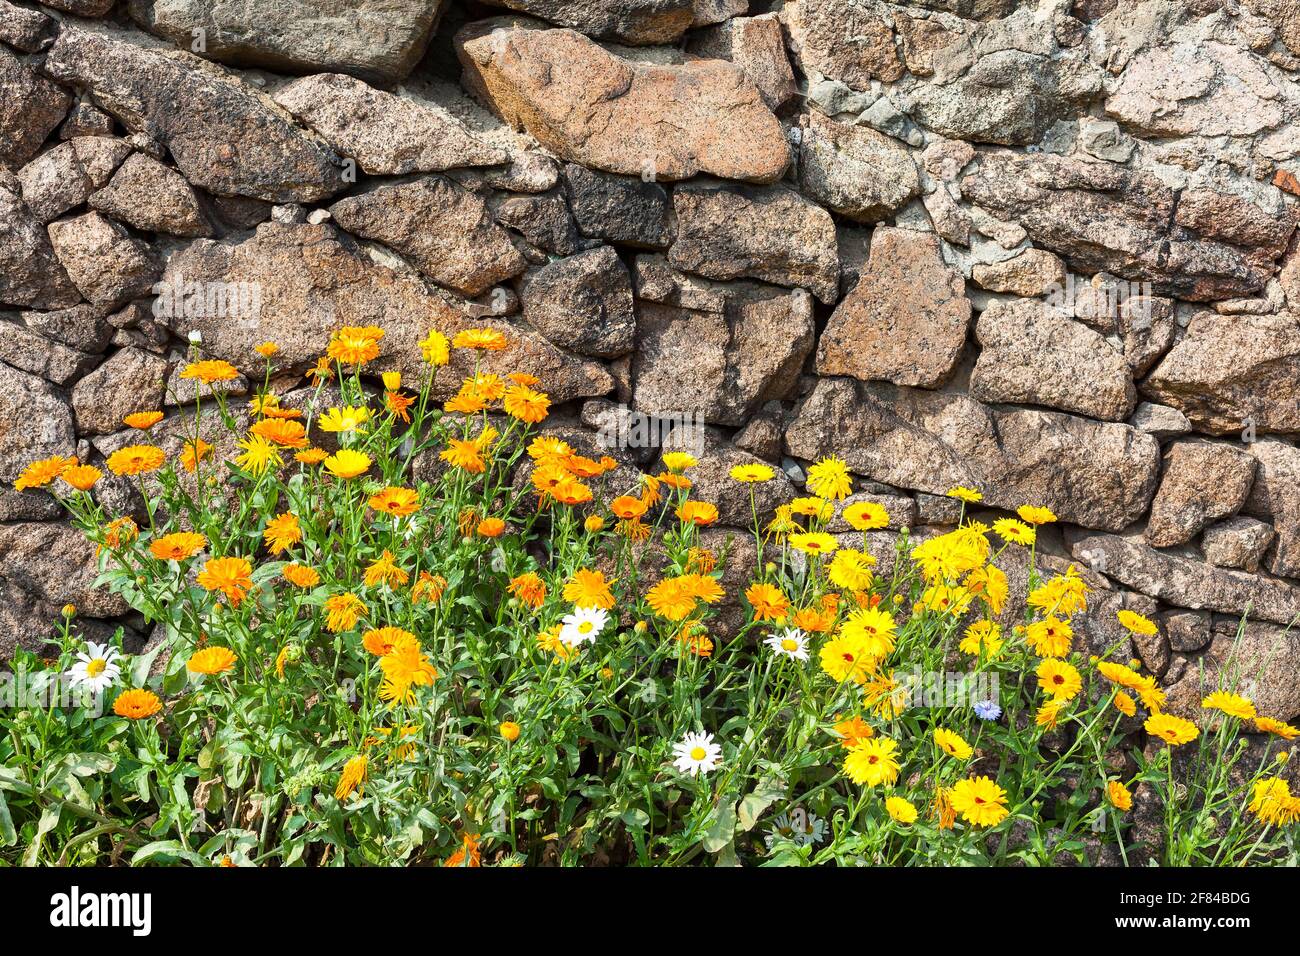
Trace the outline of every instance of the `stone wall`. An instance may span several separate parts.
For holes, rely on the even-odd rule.
[[[1200,673],[1240,669],[1271,716],[1300,716],[1300,644],[1281,630],[1300,610],[1300,260],[1292,245],[1300,170],[1300,4],[1293,0],[603,0],[374,0],[333,3],[56,0],[41,5],[0,2],[0,543],[0,647],[39,643],[63,602],[75,602],[89,636],[126,622],[131,639],[145,638],[120,601],[92,590],[93,557],[46,494],[11,489],[23,463],[58,452],[95,462],[124,443],[123,414],[166,406],[163,442],[176,445],[184,338],[197,329],[209,354],[260,375],[255,343],[278,342],[276,390],[292,394],[334,326],[383,324],[389,364],[410,366],[423,331],[489,323],[511,331],[510,366],[537,374],[558,404],[550,427],[590,444],[598,431],[635,434],[644,416],[702,416],[708,427],[698,484],[734,527],[748,523],[747,501],[724,480],[728,465],[757,458],[783,465],[764,505],[796,492],[808,460],[838,453],[913,534],[929,534],[955,520],[950,485],[979,487],[991,508],[1046,504],[1063,519],[1043,540],[1045,565],[1079,564],[1097,589],[1091,623],[1104,639],[1119,605],[1159,616],[1165,631],[1134,649],[1179,699],[1195,696]],[[105,480],[98,493],[113,510],[140,508],[130,484]],[[655,447],[620,447],[615,454],[649,471]],[[1253,619],[1234,661],[1235,620]]]

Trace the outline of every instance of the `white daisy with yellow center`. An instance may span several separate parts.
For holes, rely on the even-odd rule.
[[[608,621],[608,612],[599,608],[575,608],[574,612],[564,617],[559,637],[560,642],[571,647],[594,641],[604,628]]]
[[[674,765],[681,772],[694,776],[712,771],[722,762],[722,747],[713,742],[713,734],[687,732],[681,741],[673,745]]]
[[[84,688],[96,693],[114,685],[122,670],[117,662],[120,656],[117,648],[88,642],[86,651],[79,653],[76,661],[66,675],[73,689]]]
[[[766,638],[764,643],[771,648],[774,654],[795,659],[801,661],[809,660],[808,645],[808,639],[804,632],[795,628],[787,628]]]

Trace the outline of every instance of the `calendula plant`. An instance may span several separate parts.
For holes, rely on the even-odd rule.
[[[765,464],[737,466],[730,479],[750,486],[756,563],[748,567],[701,531],[718,521],[717,507],[692,495],[690,453],[665,451],[659,475],[632,473],[612,457],[588,458],[544,426],[551,402],[531,375],[485,372],[480,357],[510,351],[505,335],[488,327],[424,339],[420,380],[369,373],[384,349],[380,328],[341,328],[314,369],[314,398],[291,408],[270,387],[275,346],[262,345],[267,374],[249,403],[232,406],[218,386],[238,373],[228,363],[194,354],[181,375],[201,387],[183,415],[184,446],[172,457],[150,439],[162,412],[129,416],[141,439],[110,454],[104,467],[135,482],[145,505],[138,515],[109,514],[94,492],[102,470],[67,458],[32,463],[17,485],[51,488],[98,550],[102,581],[144,616],[160,638],[146,655],[81,641],[71,608],[59,625],[56,657],[20,652],[9,665],[37,689],[66,684],[89,699],[22,706],[0,714],[0,853],[21,863],[178,863],[196,865],[493,864],[955,864],[1097,862],[1108,846],[1124,861],[1135,847],[1132,788],[1154,795],[1163,834],[1155,863],[1293,862],[1300,803],[1277,772],[1272,743],[1256,767],[1234,776],[1243,724],[1280,742],[1300,735],[1225,687],[1206,698],[1204,727],[1164,711],[1164,692],[1133,663],[1079,652],[1070,619],[1087,609],[1088,587],[1073,569],[1044,578],[1035,559],[1036,528],[1055,516],[1029,505],[988,527],[963,515],[955,531],[914,542],[905,530],[883,554],[872,536],[890,517],[871,501],[840,505],[853,488],[845,463],[829,457],[808,469],[808,494],[761,516],[752,489],[774,476]],[[1113,757],[1139,725],[1164,745],[1124,780]],[[436,403],[434,382],[455,348],[479,359],[452,399]],[[1019,611],[1008,607],[1010,563],[1025,567],[1029,598]],[[938,675],[960,686],[930,701],[915,675]],[[1177,749],[1196,751],[1190,776],[1169,759]],[[1119,622],[1136,633],[1156,625],[1124,610]],[[963,507],[981,500],[977,490],[955,488]],[[837,517],[853,531],[828,532]]]

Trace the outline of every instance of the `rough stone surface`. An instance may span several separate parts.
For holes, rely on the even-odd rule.
[[[673,233],[669,220],[672,208],[667,191],[657,183],[645,181],[638,177],[619,176],[588,169],[571,162],[563,167],[567,198],[581,235],[639,248],[664,249],[671,244]]]
[[[1072,541],[1073,555],[1123,585],[1178,607],[1211,611],[1240,616],[1249,612],[1252,618],[1284,624],[1300,613],[1300,586],[1280,579],[1221,568],[1199,561],[1156,550],[1143,542],[1140,536],[1078,535]]]
[[[961,275],[943,262],[937,237],[902,229],[878,227],[872,235],[869,259],[858,283],[832,314],[818,346],[817,371],[824,375],[850,375],[863,380],[886,380],[896,384],[934,388],[948,378],[962,355],[972,308],[963,293],[964,285]]]
[[[224,62],[291,73],[342,72],[380,81],[400,80],[415,67],[445,6],[444,0],[354,0],[346,3],[293,1],[284,3],[250,5],[224,0],[215,3],[186,0],[130,0],[128,8],[133,19],[145,28],[188,48],[195,29],[203,29],[207,48],[204,55]]]
[[[1012,258],[996,263],[979,263],[973,267],[972,278],[977,285],[989,291],[1027,297],[1046,295],[1054,289],[1062,287],[1067,279],[1064,265],[1058,257],[1045,250],[1029,248]]]
[[[695,493],[717,498],[724,518],[707,540],[740,542],[727,581],[743,591],[747,491],[725,477],[730,462],[764,460],[780,471],[760,504],[805,491],[809,461],[834,452],[851,463],[854,499],[882,502],[894,520],[866,546],[887,562],[904,523],[918,539],[953,527],[961,509],[942,493],[957,483],[982,490],[981,522],[1024,503],[1047,504],[1061,521],[1040,531],[1038,561],[1043,574],[1080,564],[1093,589],[1075,649],[1132,656],[1194,703],[1190,681],[1228,619],[1288,624],[1300,597],[1300,15],[1293,0],[655,0],[201,3],[190,0],[0,0],[0,528],[67,524],[52,495],[11,489],[20,469],[35,458],[74,454],[91,463],[138,437],[120,417],[145,404],[171,413],[150,435],[175,455],[197,386],[179,377],[189,331],[244,373],[222,389],[239,424],[263,367],[251,344],[278,342],[272,387],[296,408],[318,400],[303,377],[332,331],[345,323],[384,327],[381,356],[367,371],[421,371],[416,343],[432,328],[500,327],[512,347],[482,358],[482,371],[533,373],[554,401],[545,430],[619,462],[602,502],[660,464],[661,440],[610,450],[596,434],[653,415],[709,422]],[[27,561],[20,583],[0,573],[0,650],[41,644],[68,588],[55,561]],[[94,495],[107,509],[146,519],[134,482],[106,475]],[[1161,635],[1131,640],[1113,618],[1120,607],[1160,620]],[[441,402],[474,367],[459,351],[434,390]],[[83,633],[105,636],[133,618],[78,616]],[[1013,605],[1029,587],[1024,567],[1010,571]],[[743,609],[728,602],[720,628],[739,624]],[[416,473],[433,474],[437,455],[423,454]],[[1140,746],[1140,720],[1121,727]]]
[[[71,409],[59,391],[42,378],[17,369],[0,362],[0,482],[9,487],[29,462],[57,455],[68,456],[74,454],[76,446],[74,423]]]
[[[82,304],[66,309],[44,312],[28,311],[21,314],[22,320],[27,327],[47,338],[70,346],[80,351],[96,354],[103,353],[113,336],[113,325],[108,321],[106,309],[88,304]]]
[[[116,172],[106,187],[90,195],[89,202],[92,207],[121,222],[144,231],[193,238],[212,234],[212,228],[208,223],[193,189],[178,172],[141,153],[136,153],[129,157]]]
[[[71,103],[71,96],[0,45],[0,163],[18,167],[33,157],[46,137],[62,122]]]
[[[1045,154],[1031,155],[998,152],[982,155],[979,168],[961,181],[963,197],[1003,218],[1017,220],[1037,243],[1061,255],[1074,269],[1088,273],[1107,272],[1127,279],[1150,281],[1155,291],[1197,301],[1254,294],[1262,289],[1269,273],[1268,261],[1280,254],[1294,226],[1289,213],[1273,215],[1233,196],[1220,196],[1214,214],[1177,219],[1186,199],[1154,176],[1106,163],[1088,162]],[[1258,228],[1248,238],[1235,228],[1232,220],[1249,221]]]
[[[720,284],[696,280],[673,271],[661,257],[649,256],[638,258],[633,276],[637,300],[637,350],[632,360],[633,406],[641,412],[659,417],[693,414],[710,423],[738,426],[765,401],[787,397],[813,344],[813,319],[811,298],[799,290],[792,293],[748,282]]]
[[[1222,436],[1242,431],[1252,424],[1257,432],[1300,432],[1300,320],[1291,314],[1221,316],[1207,311],[1193,315],[1185,335],[1143,381],[1142,391],[1147,396],[1182,411],[1199,430]]]
[[[899,79],[903,72],[888,21],[879,7],[860,4],[852,0],[799,0],[784,7],[783,16],[797,61],[805,75],[817,74],[837,79],[855,89],[869,89],[873,80],[892,81]]]
[[[553,341],[581,354],[609,358],[632,352],[635,345],[635,322],[631,281],[627,270],[612,247],[602,246],[548,264],[526,279],[521,296],[524,320]]]
[[[412,264],[433,281],[469,296],[476,296],[498,282],[523,272],[527,264],[504,230],[494,222],[484,199],[444,177],[432,176],[385,186],[341,200],[330,207],[330,214],[341,227],[363,237],[381,242],[408,258]]]
[[[1235,514],[1245,502],[1255,476],[1255,461],[1243,451],[1223,443],[1180,441],[1169,446],[1164,455],[1162,480],[1151,507],[1151,514],[1145,533],[1146,540],[1153,546],[1165,547],[1188,543],[1210,523]]]
[[[1200,702],[1207,694],[1220,689],[1231,689],[1253,701],[1260,714],[1289,722],[1300,715],[1300,683],[1295,680],[1295,662],[1300,656],[1300,634],[1263,622],[1247,622],[1238,635],[1237,621],[1217,617],[1214,622],[1211,642],[1195,666],[1189,666],[1178,681],[1167,688],[1166,711],[1189,719],[1204,717]]]
[[[439,172],[458,167],[495,165],[507,162],[509,154],[480,140],[452,116],[420,103],[373,88],[357,78],[341,74],[322,74],[299,79],[273,94],[276,102],[318,133],[340,154],[354,158],[365,173],[375,175],[400,175],[419,172]]]
[[[0,578],[22,590],[57,605],[72,603],[90,617],[110,617],[125,613],[128,608],[121,598],[91,586],[98,573],[92,544],[79,532],[64,524],[49,522],[0,525]]]
[[[1219,567],[1236,568],[1253,573],[1259,570],[1264,556],[1276,536],[1272,525],[1247,517],[1236,517],[1212,525],[1205,530],[1202,539],[1202,549],[1208,562]]]
[[[591,37],[614,40],[629,44],[658,44],[675,42],[695,22],[695,12],[692,0],[486,0],[489,4],[532,15],[559,26],[569,28]]]
[[[56,256],[45,227],[29,210],[22,200],[20,183],[15,176],[0,168],[0,304],[43,309],[58,309],[76,304],[82,298]]]
[[[1276,533],[1276,547],[1269,557],[1268,566],[1272,573],[1300,578],[1300,448],[1276,441],[1262,441],[1249,444],[1246,451],[1259,463],[1247,510],[1254,515],[1270,518]]]
[[[1185,653],[1199,650],[1209,643],[1212,637],[1212,614],[1206,611],[1174,610],[1160,614],[1158,623],[1174,652]]]
[[[989,505],[1011,509],[1028,502],[1049,507],[1064,521],[1092,528],[1118,531],[1145,513],[1155,489],[1160,461],[1157,441],[1123,424],[1099,423],[1060,413],[1027,410],[997,411],[961,395],[825,377],[819,381],[785,432],[787,451],[809,461],[837,453],[858,474],[898,487],[938,494],[958,485],[980,489]]]
[[[60,262],[77,288],[86,299],[95,305],[112,306],[123,304],[133,298],[148,294],[162,270],[156,256],[147,244],[131,236],[126,229],[95,211],[75,218],[51,223],[48,229],[50,241]]]
[[[521,234],[532,246],[550,254],[563,256],[572,255],[585,245],[578,233],[576,222],[561,191],[557,189],[541,195],[511,195],[495,203],[492,210],[498,223]]]
[[[52,41],[54,30],[54,22],[52,18],[36,10],[18,6],[5,0],[0,0],[0,40],[17,50],[28,53],[36,52]]]
[[[17,323],[0,320],[0,360],[14,367],[40,376],[60,385],[65,385],[89,371],[97,362],[96,357],[51,340]]]
[[[716,279],[753,278],[785,286],[807,288],[824,302],[836,299],[839,273],[834,222],[825,210],[785,187],[725,187],[684,185],[673,191],[679,233],[667,256],[675,268]]]
[[[1124,421],[1134,409],[1137,394],[1124,358],[1100,334],[1066,317],[1052,307],[1029,299],[1008,303],[994,302],[982,313],[976,325],[976,336],[983,347],[971,377],[970,394],[980,401],[1042,405],[1107,421]]]
[[[79,434],[96,435],[121,431],[124,417],[135,412],[161,410],[169,366],[167,361],[147,351],[128,348],[116,352],[92,373],[79,381],[71,394],[71,401]]]
[[[727,60],[738,66],[759,90],[765,104],[772,110],[777,110],[797,92],[798,87],[786,53],[781,25],[775,16],[770,14],[756,17],[735,17],[709,29],[695,32],[687,47],[689,52],[701,57]]]
[[[90,90],[98,102],[132,132],[146,131],[165,145],[179,169],[190,182],[216,194],[253,197],[273,201],[318,201],[341,189],[344,183],[330,153],[252,88],[199,66],[199,61],[184,54],[159,52],[113,36],[65,27],[48,53],[43,70],[54,79]]]
[[[781,178],[789,163],[789,150],[778,119],[766,108],[758,90],[737,66],[719,60],[698,60],[678,66],[636,62],[613,55],[587,38],[568,30],[511,29],[488,22],[485,26],[470,25],[457,39],[469,87],[483,91],[495,110],[510,124],[524,129],[560,158],[607,171],[635,175],[651,172],[660,180],[680,180],[699,173],[763,183]]]
[[[84,202],[93,190],[103,186],[116,168],[132,151],[126,141],[101,137],[78,137],[50,149],[19,170],[17,175],[28,210],[42,222],[47,223]]]
[[[276,361],[281,368],[302,371],[311,366],[334,329],[343,325],[379,325],[387,330],[376,369],[397,368],[416,378],[421,370],[418,342],[434,327],[450,337],[463,328],[486,324],[503,330],[515,345],[484,360],[484,371],[521,371],[537,376],[556,403],[609,392],[614,382],[604,367],[569,355],[539,335],[502,320],[478,321],[431,293],[416,277],[378,265],[343,242],[337,230],[327,225],[286,225],[267,223],[251,237],[234,243],[199,240],[169,260],[161,284],[172,289],[178,281],[219,282],[237,290],[242,282],[261,290],[252,309],[209,309],[206,303],[188,316],[184,296],[173,297],[167,322],[181,338],[198,329],[208,354],[229,361],[251,377],[263,374],[262,359],[248,347],[250,342],[273,340],[281,347]],[[472,360],[458,350],[451,366],[438,377],[439,388],[452,392],[473,370]]]
[[[888,217],[920,192],[919,176],[911,156],[902,144],[868,127],[842,124],[811,111],[800,141],[799,182],[801,190],[811,198],[835,212],[859,221],[872,222]]]
[[[1189,433],[1192,429],[1190,421],[1179,411],[1173,407],[1147,402],[1139,402],[1129,422],[1133,427],[1158,439],[1171,438]]]

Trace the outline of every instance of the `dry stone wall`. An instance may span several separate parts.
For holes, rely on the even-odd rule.
[[[1160,616],[1165,629],[1132,649],[1190,707],[1201,680],[1235,668],[1279,719],[1300,716],[1300,647],[1284,629],[1300,612],[1300,263],[1295,234],[1300,172],[1300,4],[1295,0],[537,0],[230,3],[226,0],[0,0],[0,650],[40,644],[63,602],[75,602],[88,637],[125,625],[130,641],[149,637],[118,599],[94,590],[94,556],[46,494],[11,489],[24,462],[59,453],[97,462],[124,442],[122,415],[165,405],[164,445],[192,392],[175,376],[189,334],[251,377],[261,371],[252,344],[278,342],[276,387],[292,402],[330,329],[346,323],[384,325],[387,367],[410,367],[424,331],[491,323],[518,343],[503,361],[540,377],[558,405],[548,428],[620,458],[629,474],[655,468],[665,421],[702,450],[698,488],[736,528],[748,523],[748,500],[725,479],[730,465],[762,458],[783,469],[759,502],[767,511],[799,490],[808,460],[839,454],[894,519],[871,543],[886,558],[900,528],[925,536],[955,521],[949,486],[979,487],[990,510],[1041,503],[1062,518],[1041,543],[1045,566],[1079,565],[1098,591],[1078,639],[1096,649],[1127,639],[1112,623],[1118,606]],[[141,508],[129,483],[103,480],[96,492],[115,511]],[[1235,619],[1251,618],[1246,640],[1234,650]],[[236,410],[249,382],[229,385]]]

